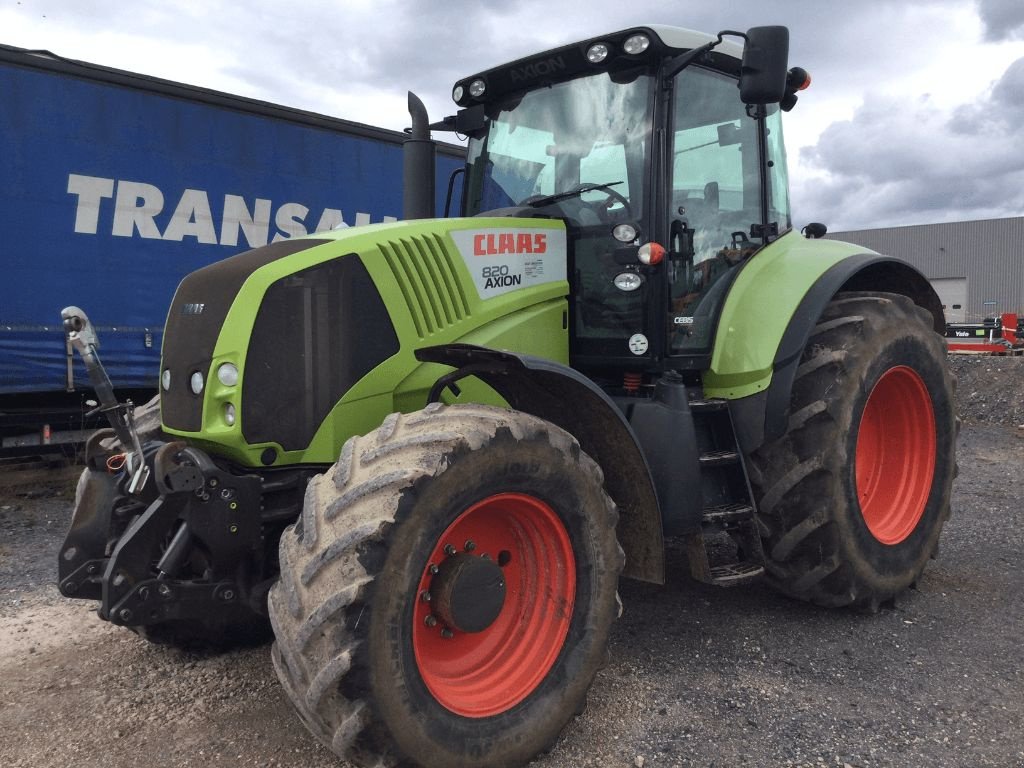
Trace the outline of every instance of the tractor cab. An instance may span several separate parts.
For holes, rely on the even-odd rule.
[[[458,81],[452,95],[463,111],[449,124],[470,135],[462,214],[564,219],[568,230],[571,354],[573,366],[594,375],[706,367],[717,317],[729,284],[752,253],[791,227],[780,105],[791,106],[795,89],[787,80],[785,28],[771,27],[750,30],[746,47],[716,37],[680,29],[655,26],[631,29],[540,54]],[[768,94],[752,77],[771,80]]]

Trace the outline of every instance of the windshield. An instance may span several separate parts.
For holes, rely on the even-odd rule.
[[[634,218],[642,215],[645,159],[651,120],[651,76],[637,72],[627,78],[605,72],[546,87],[487,106],[487,134],[469,142],[466,215],[532,202],[543,203],[540,197],[565,193],[582,184],[605,185],[624,199]],[[563,213],[585,225],[600,212],[593,210],[599,203],[610,204],[607,190],[579,190],[576,204],[562,203]],[[623,205],[622,199],[611,204]]]

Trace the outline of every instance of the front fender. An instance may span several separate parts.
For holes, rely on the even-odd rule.
[[[458,369],[448,380],[453,380],[463,373],[475,376],[496,391],[513,408],[549,421],[575,436],[584,451],[596,461],[604,473],[606,489],[619,507],[620,517],[617,532],[626,556],[624,575],[635,579],[664,584],[664,540],[657,494],[648,464],[631,427],[619,409],[597,385],[570,367],[547,359],[465,344],[450,344],[418,349],[415,354],[420,362],[441,363]],[[442,389],[446,379],[442,378],[438,385]]]

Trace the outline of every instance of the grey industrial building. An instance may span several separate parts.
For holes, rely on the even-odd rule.
[[[902,259],[916,266],[932,283],[945,306],[947,322],[974,322],[1005,312],[1024,314],[1024,217],[967,221],[828,233],[827,238],[856,243],[877,252]]]

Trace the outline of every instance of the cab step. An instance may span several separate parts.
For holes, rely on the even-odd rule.
[[[764,573],[764,567],[759,564],[748,562],[740,562],[715,566],[710,569],[712,583],[719,586],[734,586],[760,578]]]
[[[719,411],[727,409],[728,405],[728,401],[718,398],[696,398],[688,401],[691,412],[700,412]]]
[[[702,467],[719,466],[734,464],[739,461],[739,455],[737,451],[725,449],[727,450],[715,450],[700,454],[699,460]]]
[[[752,520],[754,508],[750,503],[742,502],[734,502],[707,507],[703,511],[702,519],[704,523],[727,525]]]
[[[688,401],[694,421],[701,475],[703,506],[701,529],[686,536],[687,552],[692,577],[700,581],[719,586],[733,586],[758,579],[764,574],[764,558],[755,517],[755,504],[743,460],[736,437],[727,401],[716,398],[706,398],[698,394]]]

